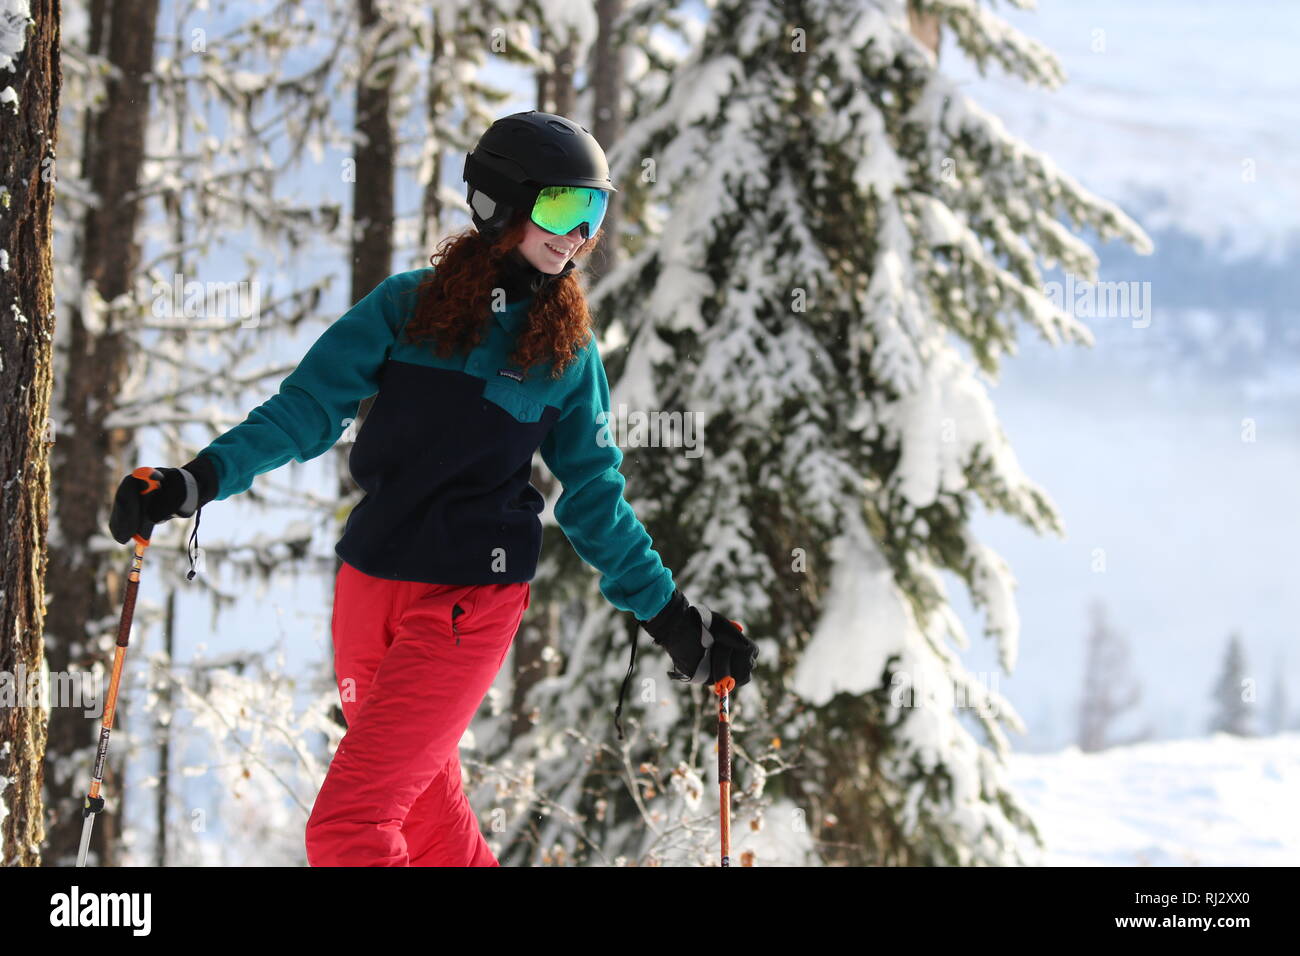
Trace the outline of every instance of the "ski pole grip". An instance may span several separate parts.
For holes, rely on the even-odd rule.
[[[158,470],[148,466],[140,466],[132,471],[132,476],[144,482],[146,486],[141,493],[146,495],[161,486],[162,476]]]
[[[161,472],[149,466],[140,466],[132,471],[131,475],[145,484],[140,493],[145,496],[161,487],[162,477]],[[145,533],[133,535],[133,539],[138,543],[147,546],[150,542],[151,536],[155,525],[149,521],[141,525]]]

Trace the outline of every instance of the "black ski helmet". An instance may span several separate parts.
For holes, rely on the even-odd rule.
[[[467,184],[467,198],[474,224],[480,233],[491,241],[501,234],[517,209],[530,210],[541,189],[548,186],[582,186],[617,192],[610,178],[606,157],[597,140],[583,127],[560,115],[530,110],[499,118],[485,131],[472,151],[466,154],[462,177]]]

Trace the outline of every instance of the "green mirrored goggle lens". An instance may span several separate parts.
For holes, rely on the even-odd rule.
[[[545,230],[558,235],[566,235],[583,222],[588,224],[587,234],[588,238],[596,232],[604,218],[607,206],[608,196],[606,191],[588,187],[554,186],[543,188],[537,197],[531,215],[532,221]]]

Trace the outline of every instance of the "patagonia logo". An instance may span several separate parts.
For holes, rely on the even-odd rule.
[[[524,378],[524,374],[514,369],[506,368],[498,369],[498,375],[507,377],[518,382],[522,382]]]

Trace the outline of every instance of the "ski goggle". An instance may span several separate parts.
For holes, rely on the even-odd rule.
[[[588,238],[597,231],[606,213],[608,201],[608,192],[597,188],[569,186],[551,186],[542,188],[537,197],[531,213],[531,220],[542,228],[556,235],[566,235],[584,222],[587,226],[584,238]]]

